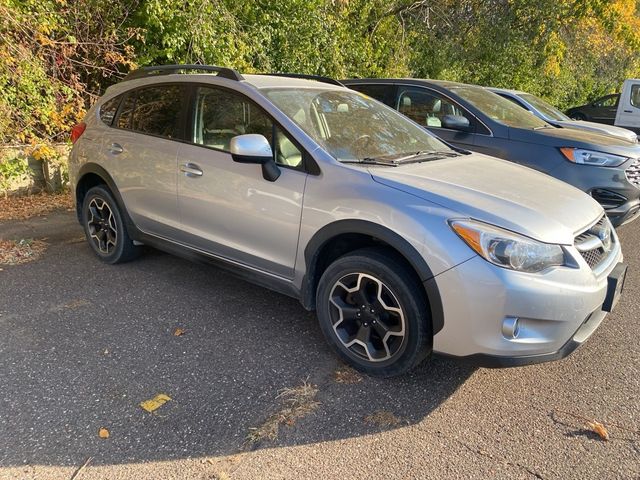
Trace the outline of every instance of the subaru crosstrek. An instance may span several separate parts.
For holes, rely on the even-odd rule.
[[[232,69],[210,66],[167,66],[139,69],[107,91],[88,112],[83,123],[73,128],[70,168],[79,218],[91,248],[102,261],[112,264],[134,259],[145,244],[194,258],[207,259],[261,285],[299,299],[306,309],[316,309],[322,332],[338,354],[348,363],[370,375],[389,376],[406,372],[434,352],[464,358],[484,366],[514,366],[557,359],[567,355],[590,336],[619,299],[626,271],[618,238],[601,206],[582,191],[534,170],[480,154],[453,149],[401,114],[366,96],[327,80],[321,81],[271,75],[242,75]]]

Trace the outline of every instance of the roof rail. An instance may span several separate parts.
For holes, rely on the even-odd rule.
[[[340,86],[344,86],[341,82],[335,79],[328,77],[324,76],[307,74],[287,73],[269,73],[260,75],[264,75],[286,77],[304,79],[315,80],[321,82],[335,85]]]
[[[131,72],[122,80],[125,81],[154,76],[161,75],[175,74],[192,70],[199,71],[216,72],[218,77],[226,78],[232,80],[241,81],[245,79],[240,73],[233,69],[224,67],[205,65],[188,64],[178,65],[166,65],[142,67]]]

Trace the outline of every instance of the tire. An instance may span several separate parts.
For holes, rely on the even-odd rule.
[[[122,213],[108,188],[102,184],[92,188],[87,192],[83,201],[82,210],[83,227],[87,241],[98,258],[104,262],[110,264],[123,263],[135,259],[141,252],[141,247],[134,244],[125,226]]]
[[[316,294],[316,308],[321,329],[328,342],[342,359],[357,370],[375,377],[390,377],[404,374],[417,366],[430,355],[432,344],[432,327],[429,307],[423,286],[415,273],[399,255],[381,248],[364,248],[336,259],[321,276]]]

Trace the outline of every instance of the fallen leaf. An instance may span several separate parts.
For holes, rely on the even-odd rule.
[[[158,394],[152,399],[141,402],[140,405],[146,412],[152,413],[163,405],[167,402],[171,400],[171,398],[165,394]]]
[[[609,436],[608,432],[606,428],[602,423],[595,421],[588,423],[588,427],[594,432],[603,440],[609,440]]]
[[[183,329],[178,327],[174,331],[174,336],[181,336],[185,334],[187,332]]]
[[[110,435],[110,433],[108,429],[104,428],[100,428],[99,431],[99,437],[103,439],[108,439]]]

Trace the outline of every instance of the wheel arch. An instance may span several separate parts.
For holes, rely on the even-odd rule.
[[[336,221],[321,228],[306,245],[304,252],[306,271],[302,287],[301,300],[306,309],[315,309],[315,296],[319,281],[322,274],[331,262],[340,256],[363,247],[372,246],[384,246],[399,254],[408,265],[415,272],[416,276],[423,285],[431,313],[432,326],[434,335],[444,327],[444,317],[441,298],[433,273],[427,263],[414,246],[397,233],[386,227],[364,220],[349,219]]]
[[[87,192],[93,187],[99,185],[106,185],[115,199],[122,214],[126,226],[131,233],[138,232],[129,215],[119,191],[112,177],[104,168],[97,164],[93,163],[86,163],[79,170],[74,194],[76,206],[76,214],[79,222],[82,222],[82,203]]]

